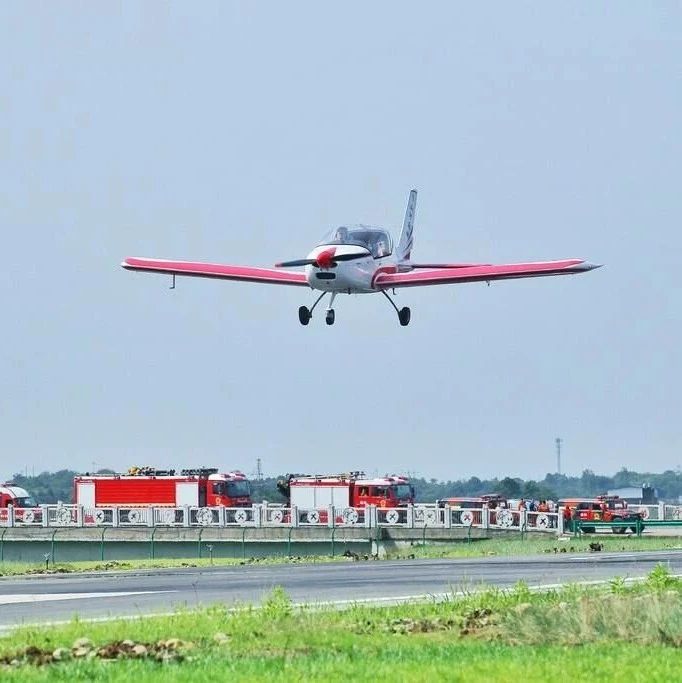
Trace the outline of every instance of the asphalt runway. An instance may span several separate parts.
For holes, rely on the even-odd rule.
[[[145,615],[171,612],[175,609],[220,603],[232,606],[248,603],[258,604],[275,586],[282,586],[294,601],[307,603],[388,600],[469,590],[482,586],[509,587],[522,580],[533,586],[645,576],[660,562],[676,574],[682,574],[682,551],[659,551],[655,552],[623,553],[563,554],[537,557],[435,560],[380,561],[316,564],[192,568],[91,574],[70,574],[0,579],[0,629],[26,623],[66,621],[76,615],[84,619]]]

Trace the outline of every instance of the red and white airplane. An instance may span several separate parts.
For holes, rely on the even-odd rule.
[[[444,284],[448,284],[573,274],[586,272],[600,266],[578,259],[494,265],[487,264],[419,263],[411,261],[417,190],[411,190],[402,230],[397,245],[393,244],[390,233],[382,228],[364,225],[342,226],[331,230],[306,258],[278,263],[274,269],[209,263],[131,257],[124,260],[121,265],[128,270],[168,274],[172,275],[175,287],[175,276],[190,276],[307,287],[321,292],[311,307],[301,306],[298,311],[301,325],[307,325],[316,306],[327,293],[331,294],[326,313],[326,324],[333,325],[335,318],[333,303],[338,294],[371,293],[382,293],[397,312],[400,325],[409,325],[411,313],[408,307],[398,309],[388,293],[398,288]],[[299,271],[285,270],[291,267],[305,267]]]

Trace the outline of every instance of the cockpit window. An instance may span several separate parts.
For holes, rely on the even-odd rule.
[[[363,226],[353,227],[348,227],[342,226],[332,230],[325,235],[318,246],[346,244],[360,246],[368,249],[374,258],[380,258],[392,254],[392,242],[389,232],[376,228],[372,228]]]

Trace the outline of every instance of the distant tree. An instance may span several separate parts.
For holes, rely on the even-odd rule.
[[[642,482],[636,482],[636,474],[629,471],[624,466],[612,479],[612,488],[622,488],[637,485]]]
[[[587,469],[581,474],[582,495],[593,496],[605,493],[610,487],[612,489],[613,479],[609,477],[596,475],[591,470]]]
[[[508,477],[506,477],[499,482],[499,491],[504,497],[512,499],[521,498],[522,490],[521,486],[522,480],[515,479]]]
[[[18,473],[14,475],[13,482],[19,486],[26,489],[39,503],[51,504],[60,501],[67,503],[72,502],[73,486],[73,479],[77,472],[70,470],[61,470],[53,473],[47,472],[43,472],[37,475],[28,477]]]
[[[523,484],[522,495],[525,498],[539,501],[540,500],[557,500],[558,497],[555,491],[543,483],[536,482],[531,479]]]
[[[271,477],[260,480],[253,480],[250,482],[251,490],[251,496],[254,503],[260,503],[265,500],[271,503],[284,503],[285,501],[282,495],[277,488],[277,481],[285,475],[278,477]]]

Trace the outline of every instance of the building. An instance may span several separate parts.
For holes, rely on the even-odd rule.
[[[617,496],[624,499],[630,504],[658,504],[658,490],[648,485],[644,484],[640,486],[633,486],[614,489],[609,489],[606,494],[612,496]]]

